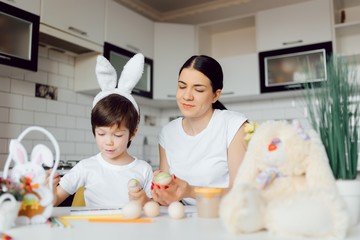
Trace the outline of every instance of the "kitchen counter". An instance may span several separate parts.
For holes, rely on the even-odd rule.
[[[88,240],[111,239],[124,239],[128,240],[151,239],[164,239],[168,238],[173,240],[198,239],[214,239],[229,240],[233,239],[274,240],[291,240],[292,238],[275,236],[270,235],[266,232],[260,232],[251,234],[235,236],[227,232],[219,218],[212,219],[198,218],[195,208],[188,206],[186,209],[186,217],[182,219],[172,219],[168,216],[166,208],[162,207],[160,216],[153,219],[152,223],[95,223],[84,220],[68,220],[72,227],[68,228],[52,227],[47,224],[32,225],[16,227],[5,232],[15,240],[26,240],[30,239],[43,240],[62,240],[81,239]],[[347,240],[354,240],[360,238],[360,225],[349,230]],[[71,208],[65,207],[58,207],[54,209],[54,216],[60,216],[69,215]],[[299,240],[302,239],[311,240],[311,238],[293,238]]]

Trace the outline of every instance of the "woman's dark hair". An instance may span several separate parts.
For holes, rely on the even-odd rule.
[[[186,68],[192,68],[204,74],[211,82],[214,94],[219,88],[221,90],[223,87],[223,73],[221,65],[214,59],[211,57],[204,55],[194,55],[187,60],[180,69],[179,74],[180,75],[183,69]],[[212,105],[214,109],[226,110],[225,109],[227,108],[219,101],[217,101]]]
[[[92,110],[91,116],[92,131],[95,137],[95,127],[110,127],[114,125],[118,127],[122,125],[129,129],[130,134],[129,135],[130,139],[133,136],[140,120],[140,116],[133,104],[126,98],[118,94],[112,94],[102,99],[96,104]],[[129,140],[127,147],[129,147],[131,143]]]

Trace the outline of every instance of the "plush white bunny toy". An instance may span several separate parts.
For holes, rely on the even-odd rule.
[[[345,205],[337,190],[334,178],[331,171],[325,149],[318,134],[312,130],[307,133],[297,124],[290,124],[285,121],[268,121],[261,124],[254,134],[249,143],[248,148],[238,172],[232,189],[222,200],[220,208],[220,216],[227,230],[235,234],[250,233],[266,230],[272,234],[297,237],[314,237],[318,239],[345,239],[349,223],[349,216]]]
[[[16,223],[18,224],[45,223],[52,213],[53,205],[53,194],[52,187],[53,177],[59,161],[59,149],[58,144],[53,136],[45,129],[38,127],[29,127],[20,135],[18,139],[12,139],[9,146],[9,156],[5,165],[4,176],[6,179],[11,159],[15,162],[15,166],[11,169],[10,178],[14,183],[22,185],[25,191]],[[42,144],[39,144],[34,147],[29,162],[27,153],[24,147],[20,142],[24,135],[33,130],[44,132],[49,137],[53,144],[56,152],[55,163],[53,155],[50,149],[46,146]],[[45,185],[46,176],[46,172],[42,165],[50,167],[54,167],[49,178],[49,185]]]

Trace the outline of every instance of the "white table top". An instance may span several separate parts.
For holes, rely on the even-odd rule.
[[[182,219],[171,219],[167,213],[167,209],[162,207],[160,216],[153,218],[154,221],[150,223],[95,223],[84,220],[67,220],[71,224],[70,228],[51,227],[49,224],[43,224],[22,226],[18,226],[5,232],[15,240],[28,240],[32,239],[41,240],[69,240],[73,239],[80,240],[99,240],[104,239],[108,240],[117,239],[135,240],[146,239],[176,239],[182,240],[189,239],[219,239],[224,240],[233,239],[276,240],[292,240],[288,237],[282,237],[270,235],[266,232],[261,232],[245,235],[235,236],[227,232],[219,218],[211,219],[201,218],[197,217],[196,209],[193,207],[186,207],[186,217]],[[360,224],[350,230],[346,239],[353,240],[360,238]],[[70,215],[70,207],[58,207],[54,209],[54,216],[61,216]]]

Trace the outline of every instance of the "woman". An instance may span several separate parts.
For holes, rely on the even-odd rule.
[[[200,55],[189,58],[180,69],[176,97],[178,106],[183,116],[172,121],[163,127],[159,136],[160,150],[160,170],[170,172],[173,176],[173,180],[168,188],[160,188],[156,185],[152,187],[153,199],[163,205],[168,205],[172,202],[181,200],[185,204],[195,204],[195,199],[194,187],[200,186],[224,188],[226,193],[233,185],[234,179],[246,149],[244,124],[248,120],[240,113],[229,111],[218,101],[223,87],[223,73],[220,64],[214,59],[208,56]]]

